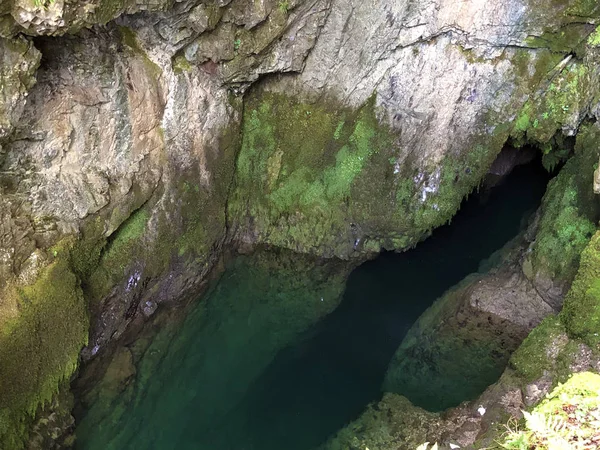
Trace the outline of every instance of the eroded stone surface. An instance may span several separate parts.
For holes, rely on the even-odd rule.
[[[21,37],[12,39],[0,38],[0,145],[8,138],[19,121],[25,107],[28,92],[35,83],[34,75],[40,60],[40,55],[31,42]],[[0,146],[0,159],[3,152]]]

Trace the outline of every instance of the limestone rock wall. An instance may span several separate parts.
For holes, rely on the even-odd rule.
[[[226,245],[268,244],[327,257],[363,258],[383,248],[405,250],[452,217],[464,196],[478,185],[507,138],[543,145],[550,162],[561,159],[559,135],[574,135],[582,121],[598,112],[597,6],[593,2],[477,1],[394,2],[341,0],[132,2],[115,0],[13,0],[0,4],[1,93],[0,98],[0,354],[31,354],[26,360],[5,356],[0,366],[10,374],[36,369],[36,375],[15,386],[3,380],[0,389],[0,441],[19,449],[40,406],[47,403],[77,367],[81,347],[83,359],[92,358],[131,327],[152,315],[158,306],[196,293]]]
[[[386,249],[404,249],[413,245],[454,214],[462,198],[477,185],[508,138],[552,147],[555,133],[572,135],[594,104],[594,90],[587,87],[597,79],[597,59],[592,45],[585,45],[598,12],[593,6],[555,5],[542,14],[535,3],[504,2],[496,7],[484,2],[465,2],[460,8],[447,2],[393,3],[333,2],[323,29],[300,74],[266,80],[245,103],[243,142],[238,162],[234,192],[229,206],[232,228],[238,227],[236,235],[245,242],[264,242],[300,251],[347,257]]]

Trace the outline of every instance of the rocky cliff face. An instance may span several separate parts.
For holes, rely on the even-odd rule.
[[[480,1],[380,2],[337,0],[127,2],[123,1],[17,0],[0,4],[0,86],[0,276],[0,440],[8,448],[21,448],[39,408],[48,404],[75,369],[80,355],[89,360],[129,327],[152,315],[158,306],[196,293],[226,244],[267,244],[327,257],[362,258],[383,248],[402,250],[415,244],[453,216],[463,197],[476,187],[509,137],[518,145],[528,142],[541,146],[548,166],[567,156],[564,136],[575,136],[582,122],[598,114],[598,7],[594,2]],[[549,209],[525,271],[541,290],[559,300],[574,275],[578,255],[595,228],[596,213],[586,185],[572,172],[556,190],[560,211]],[[596,125],[588,125],[577,141],[587,169],[597,160]],[[564,268],[552,256],[566,250],[570,258]]]

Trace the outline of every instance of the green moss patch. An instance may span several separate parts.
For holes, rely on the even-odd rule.
[[[598,159],[597,146],[593,144],[598,133],[594,127],[584,127],[578,135],[575,154],[566,164],[558,175],[550,182],[542,203],[542,214],[532,256],[533,267],[536,271],[541,270],[557,282],[569,282],[573,280],[578,267],[580,254],[595,231],[600,212],[599,204],[592,190],[594,165]]]
[[[574,337],[579,338],[596,350],[600,351],[600,237],[600,233],[596,233],[589,244],[582,253],[580,267],[576,278],[565,300],[561,317],[565,324],[570,335]]]
[[[109,239],[107,244],[102,250],[96,268],[90,272],[90,276],[85,282],[86,290],[90,295],[90,301],[95,302],[101,299],[112,287],[121,282],[130,266],[138,257],[142,256],[146,243],[143,239],[149,217],[149,213],[142,208],[131,215],[115,232]]]
[[[388,450],[401,448],[412,449],[417,449],[420,444],[432,438],[436,438],[442,422],[438,414],[429,412],[415,406],[404,397],[390,393],[385,393],[381,401],[368,407],[359,418],[342,429],[325,444],[321,446],[318,450],[353,450],[357,449]]]
[[[531,98],[523,107],[515,122],[515,130],[513,134],[520,139],[525,134],[528,142],[535,142],[539,144],[544,144],[550,141],[563,124],[568,123],[571,117],[586,109],[587,103],[594,88],[588,67],[582,63],[576,62],[570,64],[558,74],[549,80],[547,86],[540,86],[540,92],[534,94]],[[547,72],[545,76],[553,74]]]
[[[539,48],[547,48],[554,52],[558,52],[567,53],[577,49],[584,43],[588,34],[588,28],[587,24],[575,23],[570,23],[558,28],[559,27],[546,28],[540,36],[531,36],[526,40],[528,47]]]
[[[14,294],[18,296],[20,315],[13,321],[4,325],[0,332],[0,443],[3,448],[18,449],[22,447],[27,430],[26,426],[40,407],[49,402],[58,391],[60,383],[70,378],[77,366],[79,351],[87,342],[89,321],[85,302],[76,277],[71,270],[66,259],[59,258],[43,270],[35,283],[17,290]]]
[[[122,44],[133,54],[141,57],[148,72],[152,76],[147,78],[148,82],[153,83],[157,83],[159,78],[162,76],[162,69],[149,58],[147,54],[141,46],[134,30],[124,26],[120,26],[119,29]],[[159,90],[157,86],[153,86],[155,91]]]
[[[245,106],[242,147],[237,160],[235,187],[229,202],[229,215],[232,225],[251,230],[259,236],[259,241],[299,251],[346,257],[355,250],[379,251],[381,247],[392,249],[404,249],[413,245],[435,228],[449,220],[457,210],[461,201],[480,181],[503,142],[493,136],[473,141],[472,149],[419,169],[423,164],[401,156],[395,133],[377,119],[374,97],[356,111],[331,102],[308,103],[285,95],[261,92],[250,96]]]
[[[533,381],[541,377],[545,371],[552,369],[553,363],[552,354],[557,353],[551,350],[552,347],[558,345],[560,341],[566,340],[565,327],[556,316],[550,316],[543,320],[528,336],[512,356],[510,362],[511,366],[516,369],[517,373],[527,381]]]

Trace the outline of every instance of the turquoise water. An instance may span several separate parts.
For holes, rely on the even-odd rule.
[[[143,339],[126,350],[136,364],[135,374],[127,379],[108,379],[99,388],[83,396],[85,411],[79,415],[77,450],[113,449],[308,450],[318,446],[345,424],[358,416],[367,404],[378,399],[385,371],[404,335],[422,312],[443,292],[477,269],[481,262],[517,234],[541,200],[548,176],[536,165],[516,169],[504,183],[482,196],[471,196],[451,224],[435,231],[431,238],[404,254],[385,253],[355,269],[348,277],[349,267],[341,263],[320,261],[286,252],[263,252],[234,259],[214,288],[190,311],[183,323],[164,327],[151,341]],[[132,373],[131,368],[113,373]]]

